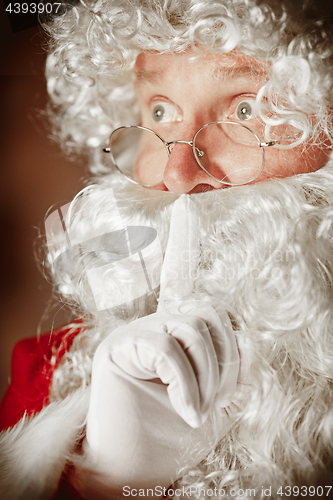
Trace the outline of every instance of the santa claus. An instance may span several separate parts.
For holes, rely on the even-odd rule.
[[[232,0],[134,0],[84,0],[46,27],[51,35],[46,72],[55,132],[69,151],[89,149],[94,177],[72,202],[49,215],[46,220],[46,264],[61,300],[72,307],[74,321],[69,325],[37,339],[20,342],[13,353],[12,381],[1,408],[1,441],[1,498],[74,498],[95,499],[163,496],[233,498],[331,497],[332,467],[333,400],[332,379],[333,166],[330,157],[332,142],[333,8],[323,3]]]

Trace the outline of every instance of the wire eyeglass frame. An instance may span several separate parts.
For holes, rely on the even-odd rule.
[[[210,177],[221,184],[232,186],[241,186],[249,183],[258,178],[264,169],[265,159],[265,148],[274,146],[284,141],[292,139],[300,133],[298,133],[276,140],[266,141],[262,141],[258,135],[249,127],[241,123],[225,120],[208,123],[202,126],[196,131],[191,141],[175,140],[167,142],[158,134],[149,128],[137,125],[127,125],[116,128],[109,136],[109,146],[102,149],[106,153],[111,153],[113,162],[116,168],[121,174],[126,176],[131,182],[144,187],[155,187],[163,182],[163,177],[158,183],[150,184],[143,184],[135,180],[120,169],[117,165],[112,152],[111,141],[113,135],[123,129],[138,129],[150,132],[156,136],[165,146],[169,158],[172,152],[170,146],[177,144],[185,144],[191,146],[192,148],[195,159],[200,168]],[[224,124],[230,124],[242,127],[252,133],[256,140],[257,144],[261,151],[262,159],[262,164],[257,174],[250,180],[240,183],[232,183],[219,179],[210,173],[200,162],[200,159],[205,153],[195,146],[195,141],[199,133],[204,129],[212,125],[220,125]]]

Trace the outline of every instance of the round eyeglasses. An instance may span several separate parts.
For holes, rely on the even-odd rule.
[[[289,147],[293,147],[292,141],[299,133],[293,134],[286,137],[265,142],[261,140],[257,132],[240,123],[229,121],[218,121],[203,125],[195,134],[191,141],[175,140],[166,142],[154,131],[142,126],[123,126],[116,129],[110,135],[108,147],[104,148],[104,152],[109,153],[116,168],[133,182],[146,187],[153,187],[163,183],[164,171],[175,144],[182,144],[190,146],[198,164],[205,173],[219,183],[231,186],[237,186],[249,183],[256,179],[263,170],[265,162],[265,148],[278,144],[285,141],[289,142]]]

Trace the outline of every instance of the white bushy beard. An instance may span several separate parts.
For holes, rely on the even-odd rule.
[[[200,243],[200,259],[197,273],[193,277],[193,292],[195,297],[227,311],[233,321],[239,346],[249,365],[250,393],[245,404],[240,407],[236,425],[220,444],[220,451],[208,465],[184,478],[184,484],[193,484],[193,476],[207,485],[211,484],[205,475],[217,470],[216,480],[219,484],[246,484],[247,477],[250,485],[297,484],[296,478],[313,477],[322,466],[321,459],[327,451],[333,432],[329,409],[333,402],[328,386],[333,362],[331,293],[333,264],[333,210],[333,164],[329,162],[326,167],[317,172],[283,179],[274,179],[256,184],[191,195],[191,204],[198,217],[198,239]],[[103,178],[91,190],[100,194],[94,202],[87,205],[76,229],[90,234],[95,227],[85,222],[91,213],[96,224],[107,224],[112,231],[112,214],[108,210],[107,188],[113,188],[124,224],[155,227],[164,253],[167,246],[171,209],[177,196],[132,185],[117,175]],[[124,293],[124,305],[107,311],[97,311],[84,277],[66,287],[88,312],[93,313],[95,327],[99,331],[97,342],[120,322],[127,322],[156,310],[158,290],[126,304],[126,292],[135,276],[120,267],[116,280],[117,294]],[[234,469],[243,470],[242,480],[238,483],[237,474],[225,475],[232,461]],[[224,460],[225,456],[236,457],[234,461]],[[71,350],[80,348],[78,342]]]
[[[200,244],[200,264],[194,280],[194,291],[197,296],[208,297],[215,303],[222,302],[231,313],[256,330],[270,331],[276,335],[281,335],[285,332],[298,331],[308,325],[317,313],[317,302],[322,303],[322,294],[327,283],[325,265],[330,269],[330,238],[330,207],[333,201],[333,168],[329,163],[325,168],[317,172],[279,180],[275,179],[241,187],[217,190],[190,196],[192,208],[198,215],[198,240]],[[174,194],[140,188],[116,177],[106,178],[95,188],[99,194],[99,207],[92,205],[83,214],[95,211],[94,220],[101,215],[101,223],[112,227],[112,214],[106,209],[108,193],[102,190],[112,187],[124,225],[155,227],[164,253],[167,245],[171,211],[173,203],[177,198]],[[128,288],[129,281],[126,276],[123,287]],[[161,266],[161,261],[155,264]],[[88,225],[86,230],[91,231]]]

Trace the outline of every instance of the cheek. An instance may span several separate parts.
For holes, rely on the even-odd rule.
[[[267,148],[265,151],[265,164],[263,172],[255,182],[273,177],[289,177],[297,174],[313,172],[323,167],[329,159],[329,150],[324,150],[313,147],[304,148],[302,145],[294,149],[288,150],[282,150],[271,148]]]

